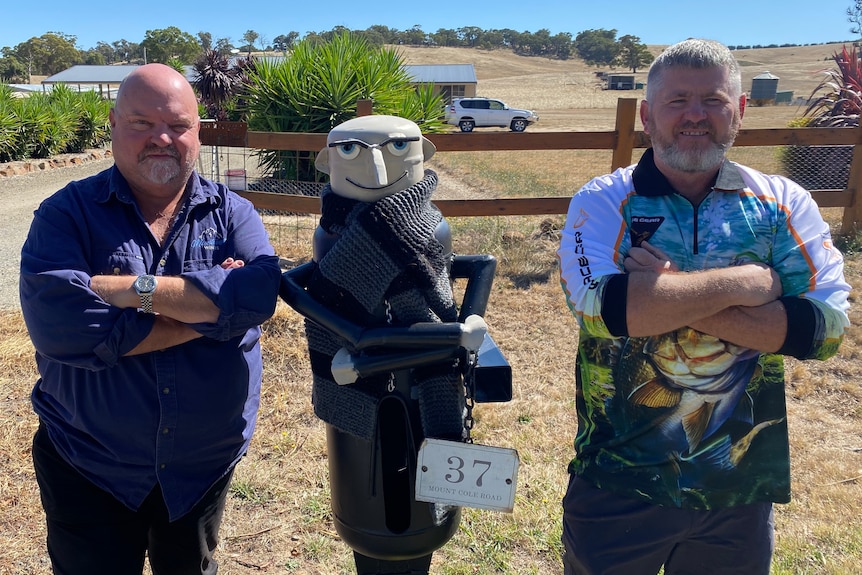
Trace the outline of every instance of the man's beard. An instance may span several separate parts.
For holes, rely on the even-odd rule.
[[[150,158],[146,151],[140,157],[139,162],[141,173],[146,179],[155,184],[164,185],[179,179],[183,179],[188,175],[184,172],[180,154],[173,148],[159,149],[159,154],[169,153],[173,159],[162,158]]]
[[[710,146],[706,148],[697,148],[681,149],[678,142],[674,140],[666,140],[661,136],[655,137],[659,133],[654,126],[651,127],[652,145],[655,154],[669,167],[680,172],[689,173],[698,173],[710,171],[721,165],[725,160],[727,151],[732,145],[738,132],[739,125],[737,121],[728,133],[724,141],[712,141]],[[703,122],[686,129],[695,130],[709,128],[708,123]]]

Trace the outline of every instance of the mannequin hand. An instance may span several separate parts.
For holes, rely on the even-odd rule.
[[[332,360],[331,367],[332,374],[337,384],[342,385],[346,385],[354,383],[358,378],[358,374],[355,369],[353,360],[349,351],[345,348],[341,348],[335,355]]]
[[[484,319],[480,316],[475,314],[467,317],[463,324],[460,345],[470,351],[477,351],[481,345],[487,332],[487,325]]]

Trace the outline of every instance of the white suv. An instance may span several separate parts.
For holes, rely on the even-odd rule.
[[[523,132],[528,125],[538,121],[538,116],[535,112],[528,110],[513,109],[500,100],[480,97],[454,99],[446,109],[445,116],[446,123],[459,126],[462,132],[470,132],[476,127],[508,127],[514,132]]]

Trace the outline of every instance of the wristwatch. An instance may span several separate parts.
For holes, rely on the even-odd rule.
[[[149,314],[153,314],[153,304],[152,295],[157,286],[157,280],[155,276],[146,274],[137,277],[133,285],[136,292],[140,297],[142,311]]]

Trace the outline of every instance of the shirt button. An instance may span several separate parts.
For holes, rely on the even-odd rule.
[[[167,435],[170,431],[170,429],[168,428],[164,428],[162,431],[163,434]]]
[[[166,261],[165,259],[161,259],[159,263],[160,266],[163,267],[166,265]]]
[[[162,393],[166,395],[170,393],[170,388],[166,387],[164,389],[163,387]]]
[[[166,468],[166,464],[163,463],[159,465],[159,468],[163,470],[164,469]]]

